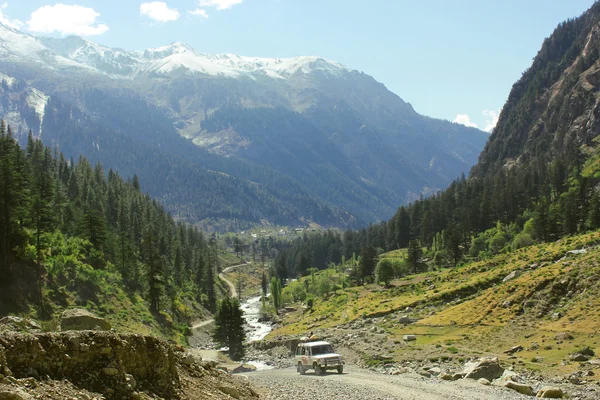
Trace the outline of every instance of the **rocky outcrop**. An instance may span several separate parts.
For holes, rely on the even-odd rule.
[[[259,395],[244,381],[216,368],[216,363],[206,362],[181,348],[154,337],[98,331],[70,331],[68,332],[31,334],[11,332],[0,333],[0,394],[0,400],[43,399],[49,398],[84,399],[152,399],[157,398],[190,400],[210,398],[216,400],[224,400],[233,398],[257,400]]]
[[[36,334],[8,333],[0,335],[0,368],[17,378],[36,377],[48,377],[54,380],[66,379],[79,387],[103,394],[108,398],[130,398],[134,392],[140,390],[168,398],[177,397],[179,382],[175,354],[171,346],[156,338],[137,335],[120,335],[110,332],[79,332],[47,333]]]
[[[95,315],[84,309],[70,309],[62,313],[60,319],[60,327],[61,331],[68,331],[72,330],[76,331],[89,330],[101,330],[105,331],[111,329],[110,324],[105,320]]]

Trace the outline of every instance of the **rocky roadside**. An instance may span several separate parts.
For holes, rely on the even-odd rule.
[[[421,360],[394,361],[392,354],[394,349],[409,347],[414,337],[405,337],[402,342],[391,342],[386,331],[378,326],[390,316],[359,320],[330,329],[317,329],[310,333],[333,344],[336,351],[343,355],[349,365],[357,366],[384,375],[399,376],[416,374],[433,382],[450,381],[474,380],[483,385],[499,386],[527,396],[538,396],[546,398],[600,399],[600,384],[591,380],[600,370],[600,361],[591,349],[582,349],[578,352],[570,355],[566,362],[580,362],[580,369],[575,373],[558,378],[548,378],[523,367],[511,353],[520,351],[518,346],[507,350],[509,355],[508,360],[501,362],[494,358],[482,358],[477,355],[456,357],[451,356],[433,357],[422,356]],[[258,342],[251,344],[247,353],[248,359],[255,359],[277,368],[288,368],[294,366],[293,352],[300,338],[296,336]],[[486,372],[473,373],[473,370]],[[405,323],[412,322],[405,319]]]

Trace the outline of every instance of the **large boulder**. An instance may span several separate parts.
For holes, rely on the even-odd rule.
[[[465,378],[477,380],[481,378],[484,378],[490,381],[498,378],[502,376],[504,372],[504,368],[500,366],[497,358],[481,358],[479,361],[475,362],[466,363],[464,369]]]
[[[504,283],[509,281],[515,279],[521,275],[520,271],[512,271],[511,273],[506,276],[503,280]]]
[[[84,309],[71,309],[62,313],[60,319],[60,327],[61,331],[80,331],[87,330],[106,331],[111,329],[110,324],[105,320]]]
[[[562,398],[564,397],[564,393],[560,388],[547,386],[546,387],[542,387],[538,392],[536,396],[538,398]]]
[[[555,335],[554,339],[558,341],[572,340],[575,338],[568,332],[562,332]]]

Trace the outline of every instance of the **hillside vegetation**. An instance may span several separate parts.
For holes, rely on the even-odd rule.
[[[576,371],[580,364],[569,362],[569,355],[586,346],[599,351],[600,329],[600,231],[583,235],[568,237],[556,242],[528,247],[481,261],[470,262],[462,266],[423,273],[394,280],[387,288],[374,284],[331,291],[330,295],[314,296],[312,308],[299,308],[286,315],[282,324],[270,337],[304,334],[314,330],[347,326],[354,321],[384,317],[380,326],[396,345],[390,350],[396,360],[447,357],[467,357],[471,355],[496,355],[508,360],[511,356],[503,352],[520,344],[524,349],[514,361],[531,368],[559,374]],[[407,334],[416,334],[416,344],[407,347],[401,339]],[[294,282],[284,290],[284,297],[293,302]],[[414,324],[399,324],[399,317],[407,314]],[[299,286],[310,286],[312,276],[299,280]],[[339,278],[333,270],[317,273],[316,282],[324,273]],[[567,332],[573,339],[555,339],[555,335]]]
[[[106,175],[100,163],[93,166],[83,156],[76,162],[67,160],[60,154],[55,154],[30,134],[26,149],[21,149],[12,136],[11,129],[2,122],[0,126],[0,315],[13,314],[33,317],[44,322],[47,329],[53,329],[55,318],[62,310],[74,306],[85,307],[105,317],[118,329],[125,332],[154,333],[184,342],[190,321],[214,311],[219,292],[224,292],[216,271],[226,263],[240,263],[238,258],[226,253],[217,237],[205,238],[202,231],[173,219],[158,202],[142,192],[137,175],[127,182],[111,169]]]

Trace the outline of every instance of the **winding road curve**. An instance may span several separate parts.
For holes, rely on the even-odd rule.
[[[222,281],[226,283],[229,288],[230,296],[235,299],[238,295],[237,290],[234,284],[230,281],[226,279],[225,274],[236,268],[245,266],[250,264],[245,262],[245,264],[241,264],[225,268],[220,274],[219,272],[219,277]],[[214,322],[214,319],[209,319],[195,324],[191,326],[192,331],[198,329],[202,328]]]

